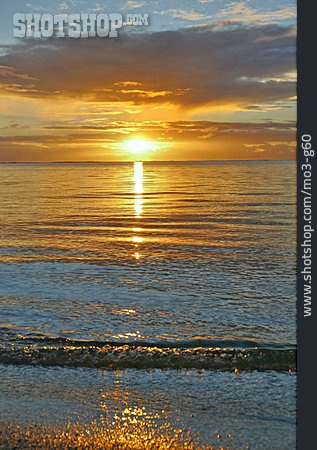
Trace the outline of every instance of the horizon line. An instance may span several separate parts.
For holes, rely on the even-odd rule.
[[[93,160],[72,160],[44,161],[0,161],[0,164],[85,164],[89,163],[94,164],[111,164],[109,163],[118,164],[122,164],[138,162],[149,163],[185,163],[183,162],[192,163],[220,162],[284,162],[297,161],[297,157],[292,159],[220,159],[198,160],[134,160],[136,161],[131,160],[117,161],[111,160],[107,161]]]

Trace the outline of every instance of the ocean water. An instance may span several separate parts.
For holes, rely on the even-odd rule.
[[[1,297],[0,310],[0,356],[1,378],[4,388],[0,419],[5,424],[8,420],[19,423],[94,420],[102,414],[111,417],[123,410],[146,407],[160,421],[179,424],[205,444],[241,448],[295,448],[295,381],[296,295],[296,225],[295,162],[248,162],[242,162],[79,164],[5,164],[0,166],[0,215],[1,235],[0,258]]]

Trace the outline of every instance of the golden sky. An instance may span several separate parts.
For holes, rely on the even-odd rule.
[[[182,9],[171,10],[141,32],[122,32],[118,38],[60,39],[18,39],[6,42],[4,36],[0,54],[0,129],[0,161],[119,161],[140,158],[146,160],[275,159],[293,159],[295,155],[295,39],[294,10],[290,5],[277,2],[276,10],[263,10],[258,3],[232,2],[232,10],[228,10],[228,2],[221,2],[217,10],[198,9],[205,3],[200,0],[186,15]],[[134,3],[133,10],[144,12],[145,5]],[[145,12],[157,14],[153,3]],[[139,142],[139,150],[126,142]]]

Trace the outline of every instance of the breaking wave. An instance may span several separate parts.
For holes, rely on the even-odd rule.
[[[164,341],[155,343],[147,342],[132,342],[128,343],[91,341],[81,341],[59,338],[35,337],[20,337],[12,341],[12,337],[0,344],[0,363],[4,364],[79,367],[114,369],[132,368],[137,369],[194,369],[217,370],[263,370],[292,371],[296,370],[296,351],[294,346],[260,343],[251,341],[217,340]]]

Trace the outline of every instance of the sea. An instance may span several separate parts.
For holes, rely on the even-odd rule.
[[[174,448],[296,449],[296,163],[292,161],[237,161],[147,162],[136,161],[120,163],[17,163],[0,165],[0,221],[1,233],[0,256],[0,428],[3,433],[2,448],[27,448],[25,430],[32,430],[35,439],[66,427],[74,427],[86,436],[95,435],[93,448],[106,448],[104,430],[114,427],[113,434],[140,448]],[[156,447],[151,439],[161,439],[163,434],[168,437]]]

